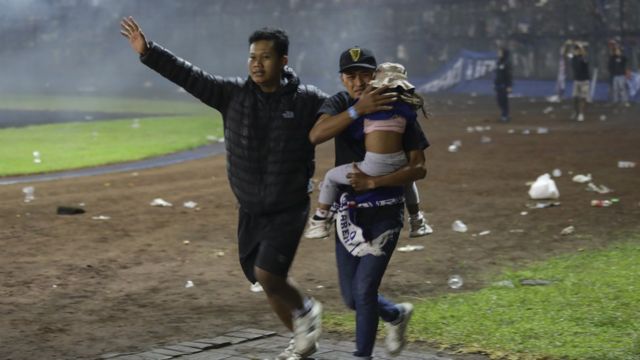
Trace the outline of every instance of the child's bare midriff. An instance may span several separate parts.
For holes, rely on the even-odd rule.
[[[374,131],[365,135],[365,145],[366,151],[381,154],[388,154],[403,151],[403,142],[402,144],[403,134],[391,131]]]

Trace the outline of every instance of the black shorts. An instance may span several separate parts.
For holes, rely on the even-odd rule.
[[[286,277],[293,260],[308,218],[309,210],[309,197],[299,204],[281,212],[265,214],[252,214],[245,211],[240,206],[239,213],[238,234],[239,256],[241,266],[246,277],[252,283],[256,282],[254,266],[276,275]]]

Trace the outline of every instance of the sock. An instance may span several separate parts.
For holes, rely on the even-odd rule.
[[[313,301],[309,297],[305,297],[303,301],[303,308],[299,309],[295,309],[292,314],[294,318],[298,318],[303,316],[307,314],[311,309],[313,305]]]
[[[316,208],[316,212],[313,217],[314,220],[323,220],[327,218],[329,214],[329,211],[318,208],[317,210]]]

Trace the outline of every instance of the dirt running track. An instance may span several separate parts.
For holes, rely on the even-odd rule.
[[[252,293],[238,266],[235,242],[236,205],[226,180],[224,156],[219,156],[158,169],[34,184],[36,201],[23,203],[22,184],[0,186],[0,343],[1,359],[56,359],[91,358],[107,352],[141,351],[156,345],[197,339],[243,325],[279,331],[285,330],[267,308],[263,293]],[[433,101],[433,119],[422,123],[433,145],[427,152],[429,176],[419,184],[424,207],[436,233],[426,238],[409,239],[404,232],[400,244],[424,244],[425,251],[395,254],[381,289],[392,299],[409,301],[448,293],[447,276],[459,273],[466,281],[461,291],[471,291],[487,284],[486,276],[502,268],[569,252],[601,247],[640,230],[639,168],[618,169],[618,160],[640,161],[640,115],[637,109],[619,109],[592,104],[584,123],[569,121],[569,108],[552,104],[554,111],[542,114],[549,104],[522,99],[514,101],[514,121],[510,124],[497,124],[494,100],[468,97]],[[336,282],[332,240],[303,240],[291,274],[308,292],[325,303],[328,311],[343,311]],[[528,210],[527,182],[555,168],[564,172],[556,181],[560,190],[561,207]],[[616,190],[612,195],[599,195],[585,190],[586,185],[572,182],[570,173],[592,173],[595,182]],[[318,147],[318,180],[333,163],[332,142]],[[74,216],[56,216],[56,206],[84,204],[87,214]],[[590,207],[590,200],[617,197],[621,202],[607,208]],[[462,219],[469,227],[469,233],[455,233],[449,228],[455,219]],[[159,197],[175,204],[172,208],[150,207],[150,201]],[[454,154],[446,150],[453,140],[462,140],[462,148]],[[577,229],[573,235],[561,236],[560,231],[571,224]],[[197,201],[200,210],[182,207],[184,201]],[[490,126],[491,130],[467,132],[468,126]],[[548,134],[536,134],[538,127],[547,127]],[[492,231],[488,236],[473,236],[484,230]],[[109,216],[110,220],[92,220],[99,215]],[[482,144],[481,137],[488,136],[492,142]],[[184,288],[188,279],[196,286]],[[529,136],[521,133],[530,128]]]

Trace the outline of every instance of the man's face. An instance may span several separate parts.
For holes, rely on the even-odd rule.
[[[260,40],[251,44],[249,49],[248,70],[251,79],[265,91],[270,92],[276,90],[279,85],[283,67],[287,64],[288,60],[287,56],[279,56],[273,46],[273,41],[269,40]]]
[[[360,97],[370,81],[372,80],[374,73],[373,69],[359,68],[353,68],[355,69],[344,71],[346,72],[341,73],[341,80],[345,88],[349,94],[351,98],[355,99]]]

